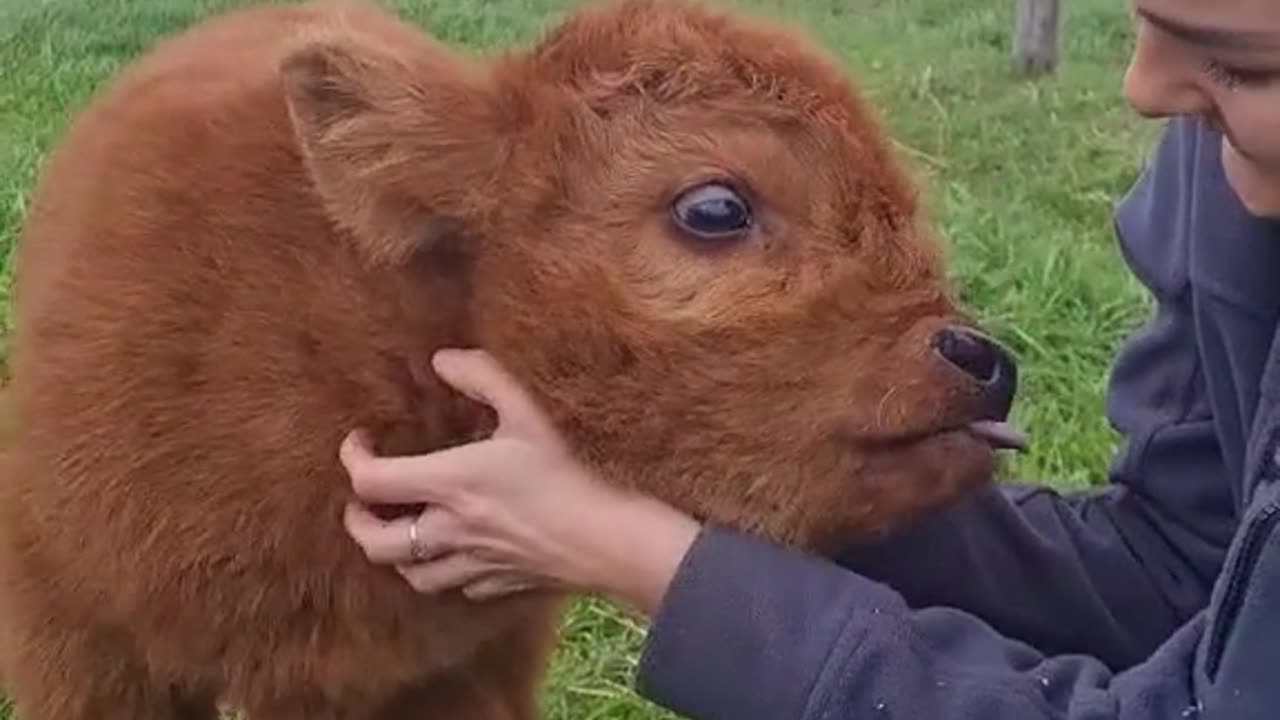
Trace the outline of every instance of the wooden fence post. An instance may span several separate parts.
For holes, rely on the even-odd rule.
[[[1016,25],[1013,46],[1014,63],[1017,70],[1023,74],[1032,75],[1054,72],[1059,64],[1060,36],[1062,21],[1061,0],[1016,0]]]

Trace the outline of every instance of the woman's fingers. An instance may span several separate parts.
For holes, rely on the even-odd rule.
[[[347,505],[344,515],[346,528],[372,562],[384,564],[409,564],[432,560],[456,550],[461,539],[461,529],[456,517],[441,508],[429,506],[422,514],[383,520],[361,504],[352,502]],[[415,558],[413,543],[416,536],[419,552]]]
[[[446,382],[468,396],[494,407],[499,417],[499,433],[507,437],[494,437],[422,454],[403,456],[376,456],[365,432],[358,430],[349,433],[340,446],[339,457],[350,477],[357,496],[369,504],[439,503],[448,506],[462,486],[478,479],[509,477],[512,469],[511,447],[499,447],[518,438],[520,444],[541,443],[543,447],[560,448],[559,437],[531,398],[491,356],[482,351],[442,351],[433,357],[437,371]]]
[[[467,585],[463,589],[464,596],[473,601],[486,601],[533,589],[539,585],[524,576],[501,573],[487,576]]]
[[[428,562],[409,565],[398,565],[397,569],[416,591],[425,594],[433,594],[456,589],[460,589],[489,575],[502,571],[503,569],[462,551],[445,555]]]
[[[339,457],[350,477],[355,494],[368,504],[396,504],[431,503],[448,504],[460,487],[475,477],[486,475],[487,467],[496,459],[488,439],[418,455],[398,456],[377,456],[373,454],[363,432],[356,431],[349,434],[340,447]]]
[[[549,513],[546,492],[572,487],[578,473],[555,429],[514,379],[487,352],[439,351],[432,360],[439,377],[463,394],[498,411],[498,431],[490,438],[420,455],[378,457],[364,432],[354,431],[344,439],[339,454],[357,497],[343,513],[347,530],[373,562],[392,565],[423,594],[463,588],[468,598],[487,599],[528,589],[540,563],[529,560],[528,551],[546,545],[541,524],[561,524],[554,509]],[[422,504],[430,507],[415,524],[414,518],[381,519],[368,509],[373,504]]]
[[[476,401],[490,406],[497,412],[499,429],[506,432],[536,437],[541,440],[548,440],[547,421],[533,399],[511,375],[489,353],[479,350],[440,350],[433,357],[433,366],[438,375],[453,388]]]

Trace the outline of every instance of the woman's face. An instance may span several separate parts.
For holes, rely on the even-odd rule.
[[[1255,214],[1280,218],[1280,0],[1131,0],[1137,26],[1137,43],[1124,83],[1128,101],[1144,116],[1200,115],[1224,132],[1222,159],[1227,177],[1244,204]]]

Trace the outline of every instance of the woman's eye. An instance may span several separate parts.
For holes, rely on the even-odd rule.
[[[721,183],[710,183],[692,188],[676,198],[672,208],[672,213],[676,223],[683,231],[698,238],[709,239],[721,239],[738,235],[749,229],[752,223],[751,209],[745,199],[731,187]]]
[[[1275,80],[1277,76],[1277,72],[1270,70],[1255,70],[1233,67],[1211,60],[1205,63],[1205,72],[1210,78],[1228,88],[1263,86]]]

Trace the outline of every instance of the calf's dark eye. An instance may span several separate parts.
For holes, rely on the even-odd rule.
[[[713,240],[732,238],[749,229],[752,223],[752,214],[747,201],[733,188],[722,183],[708,183],[690,189],[678,196],[672,205],[672,213],[677,226],[683,231],[696,238]]]

